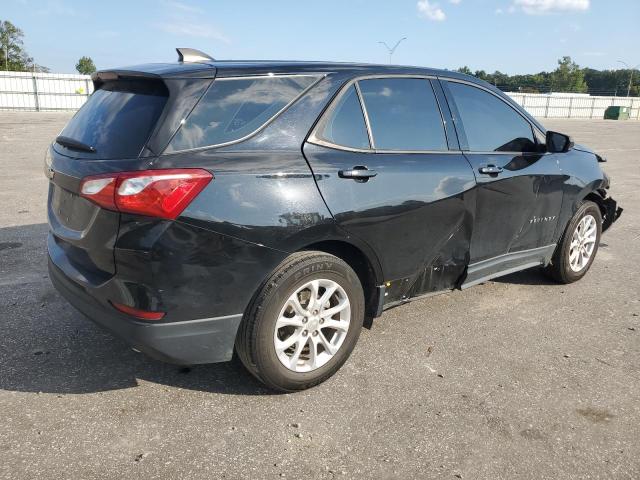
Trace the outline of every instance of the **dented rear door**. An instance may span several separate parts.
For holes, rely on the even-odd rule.
[[[360,80],[357,85],[347,85],[320,123],[317,132],[304,147],[304,153],[314,172],[319,189],[335,219],[346,231],[364,241],[374,250],[380,261],[387,284],[386,303],[424,293],[453,287],[464,272],[468,259],[473,215],[475,178],[469,164],[451,136],[446,134],[432,85],[428,79],[394,79]],[[364,100],[369,129],[365,125],[359,98]],[[369,177],[350,176],[355,169]],[[393,112],[388,117],[382,112]],[[367,130],[373,135],[368,139]],[[398,131],[398,125],[405,130]]]

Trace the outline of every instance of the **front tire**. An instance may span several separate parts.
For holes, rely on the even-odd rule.
[[[569,223],[558,245],[550,263],[544,270],[547,275],[558,282],[568,284],[580,279],[586,274],[593,262],[597,252],[602,232],[602,216],[598,205],[590,201],[583,201]]]
[[[273,389],[288,392],[306,389],[323,382],[335,373],[345,362],[354,348],[360,333],[364,317],[364,293],[358,277],[351,267],[338,257],[317,251],[306,251],[292,254],[279,265],[255,295],[244,316],[236,340],[236,351],[243,364],[254,376]]]

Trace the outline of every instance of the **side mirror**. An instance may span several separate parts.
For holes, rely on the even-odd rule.
[[[566,152],[572,148],[574,144],[573,140],[567,135],[558,132],[550,131],[546,131],[546,147],[548,152],[553,153],[562,153]]]

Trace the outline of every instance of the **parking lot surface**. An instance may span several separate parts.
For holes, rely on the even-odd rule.
[[[568,286],[551,283],[537,270],[518,273],[463,291],[455,291],[389,310],[363,333],[351,359],[336,376],[313,390],[281,396],[267,391],[236,363],[181,368],[157,362],[135,352],[82,317],[55,292],[46,274],[46,180],[42,172],[44,149],[69,118],[69,114],[1,112],[0,117],[0,381],[0,478],[388,478],[501,479],[640,478],[640,122],[545,120],[547,127],[567,133],[609,158],[604,168],[612,176],[612,193],[626,212],[604,237],[594,265],[584,280]]]

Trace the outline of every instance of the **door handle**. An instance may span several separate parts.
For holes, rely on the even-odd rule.
[[[341,178],[351,179],[363,182],[368,181],[368,179],[377,176],[377,172],[374,170],[370,170],[365,166],[355,166],[349,170],[340,170],[337,175]]]
[[[495,175],[500,174],[503,170],[503,168],[495,165],[487,165],[479,168],[479,172],[483,174]]]

